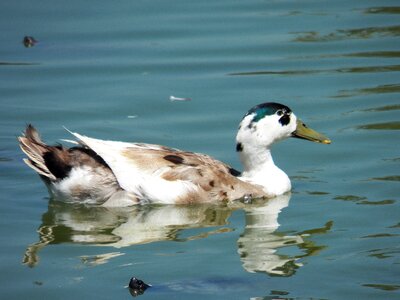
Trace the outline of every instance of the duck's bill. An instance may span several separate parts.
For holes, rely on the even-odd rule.
[[[296,129],[292,134],[293,137],[304,139],[318,143],[329,144],[331,143],[331,140],[325,136],[306,126],[301,120],[297,120],[297,125]]]

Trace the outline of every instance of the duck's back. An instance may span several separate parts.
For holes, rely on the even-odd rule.
[[[141,202],[146,201],[160,203],[180,203],[215,202],[238,199],[246,195],[256,197],[266,196],[260,187],[242,181],[236,177],[240,173],[225,164],[206,155],[169,148],[157,145],[119,142],[99,140],[73,133],[80,143],[96,152],[110,167],[122,189],[136,196]]]
[[[24,136],[19,137],[20,147],[26,153],[27,157],[24,161],[41,176],[52,194],[59,198],[76,201],[90,201],[109,206],[126,206],[141,203],[163,203],[170,204],[229,201],[241,198],[247,195],[254,197],[262,197],[266,196],[261,187],[238,179],[239,172],[225,164],[206,155],[174,149],[157,145],[108,141],[86,137],[76,133],[72,133],[78,140],[78,147],[67,148],[60,145],[52,146],[47,145],[41,140],[37,131],[30,124],[26,130]]]

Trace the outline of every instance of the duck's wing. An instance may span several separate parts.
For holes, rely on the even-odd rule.
[[[103,158],[115,175],[121,187],[125,190],[134,194],[143,201],[167,203],[205,202],[238,199],[249,193],[255,196],[263,196],[260,188],[242,181],[236,177],[236,172],[227,165],[206,155],[182,151],[157,145],[98,140],[75,133],[72,133],[82,144],[90,148]]]

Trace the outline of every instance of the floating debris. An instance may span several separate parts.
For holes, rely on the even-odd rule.
[[[136,115],[128,115],[127,118],[132,119],[139,117]]]
[[[135,277],[133,277],[130,279],[129,286],[129,290],[132,296],[135,297],[143,294],[147,288],[151,287],[152,286],[145,283],[141,280]]]
[[[193,99],[189,98],[184,98],[172,96],[170,96],[170,101],[190,101]]]
[[[26,48],[29,48],[35,46],[35,45],[37,42],[37,41],[34,37],[30,36],[25,36],[23,40],[23,43]]]

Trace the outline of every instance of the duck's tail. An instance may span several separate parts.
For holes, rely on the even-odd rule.
[[[19,145],[21,149],[28,157],[23,159],[26,164],[37,172],[43,179],[53,181],[57,180],[57,177],[50,170],[46,163],[46,155],[53,152],[57,146],[49,146],[43,143],[37,130],[30,124],[26,128],[22,136],[18,137]],[[61,151],[63,149],[58,149]]]

